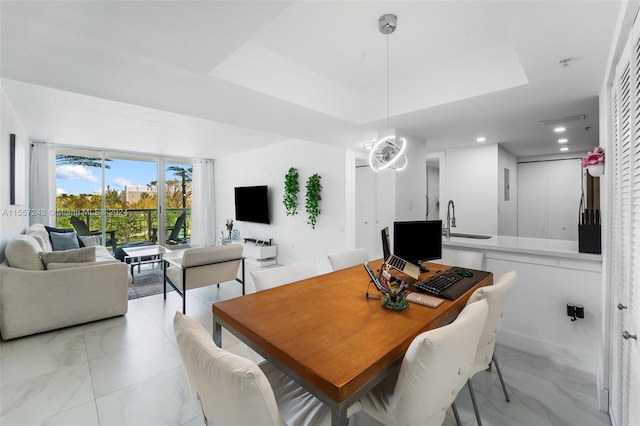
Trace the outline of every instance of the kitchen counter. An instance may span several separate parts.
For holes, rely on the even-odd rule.
[[[557,256],[569,259],[575,259],[602,262],[602,254],[579,253],[577,241],[547,239],[494,235],[488,239],[483,239],[452,237],[449,239],[443,236],[442,242],[443,247],[458,248],[468,248],[477,249],[485,251],[500,251],[512,253],[519,253],[546,256]]]
[[[499,343],[524,352],[535,354],[588,373],[595,377],[600,360],[601,327],[603,315],[602,294],[603,290],[602,273],[602,258],[601,254],[579,253],[577,241],[561,240],[494,235],[487,239],[456,237],[442,238],[443,258],[456,259],[455,251],[478,251],[484,253],[484,270],[491,271],[496,278],[510,271],[518,272],[518,282],[505,307],[502,328],[497,338]],[[585,318],[572,322],[566,313],[567,303],[584,305]]]

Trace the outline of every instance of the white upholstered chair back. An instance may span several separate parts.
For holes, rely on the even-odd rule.
[[[362,264],[369,261],[369,256],[364,248],[359,248],[355,249],[337,253],[328,255],[328,259],[333,271],[347,268],[355,265]]]
[[[503,314],[505,303],[509,294],[515,286],[517,278],[517,274],[514,270],[499,277],[493,285],[482,287],[474,291],[466,305],[482,300],[488,301],[489,311],[479,343],[477,353],[472,367],[471,376],[480,371],[486,370],[489,366],[491,362],[495,348],[497,333]]]
[[[181,286],[185,289],[191,289],[218,283],[235,280],[239,270],[243,249],[242,245],[238,244],[229,244],[231,245],[214,246],[198,248],[193,248],[185,250],[182,259],[182,266],[186,271],[186,285]],[[232,259],[238,259],[234,261],[227,261]]]
[[[261,291],[308,278],[318,275],[317,271],[317,267],[314,261],[311,260],[274,268],[269,268],[250,272],[253,280],[256,291]]]
[[[384,424],[421,425],[442,425],[447,409],[454,401],[459,391],[469,377],[469,372],[488,311],[488,304],[479,302],[465,307],[455,321],[448,325],[422,333],[413,340],[404,357],[395,386],[393,374],[361,399],[362,409],[369,415]]]
[[[167,263],[169,266],[164,269],[165,284],[164,289],[164,296],[166,300],[166,283],[171,284],[183,300],[183,313],[186,313],[186,294],[187,290],[220,283],[238,280],[242,285],[242,294],[245,295],[245,286],[244,265],[242,256],[243,248],[241,244],[230,244],[232,245],[213,246],[197,248],[184,249],[180,263],[169,259]],[[242,263],[242,279],[237,279],[238,273]]]
[[[484,270],[484,263],[485,255],[483,251],[463,250],[456,250],[447,248],[443,248],[442,253],[442,259],[435,262],[447,265],[480,270]]]
[[[331,410],[272,364],[266,362],[259,365],[249,360],[217,347],[209,334],[199,322],[176,311],[173,322],[176,339],[192,390],[197,396],[201,406],[206,425],[263,426],[303,425],[326,426],[331,425]],[[357,410],[360,406],[352,408],[350,415]]]
[[[206,424],[211,425],[284,425],[279,413],[278,406],[271,385],[262,370],[253,362],[217,347],[209,334],[200,323],[176,311],[174,319],[174,330],[178,346],[192,389],[197,395],[201,405]]]

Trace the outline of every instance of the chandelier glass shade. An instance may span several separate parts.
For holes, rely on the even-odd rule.
[[[369,156],[369,164],[372,169],[377,172],[387,169],[393,171],[400,171],[407,167],[408,161],[405,152],[407,142],[405,138],[392,136],[388,136],[373,143]]]

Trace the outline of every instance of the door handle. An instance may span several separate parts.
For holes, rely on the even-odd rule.
[[[627,306],[626,306],[621,303],[620,302],[617,306],[618,310],[622,310],[627,309]]]
[[[622,336],[625,340],[632,339],[637,341],[637,335],[633,335],[628,332],[629,331],[625,331],[627,330],[623,331]]]
[[[426,196],[426,218],[428,221],[429,209],[429,198],[427,194]]]

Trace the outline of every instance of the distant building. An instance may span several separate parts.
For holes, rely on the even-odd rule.
[[[124,189],[120,192],[120,198],[123,203],[137,203],[141,199],[143,194],[156,194],[156,189],[151,189],[147,186],[125,185]]]

